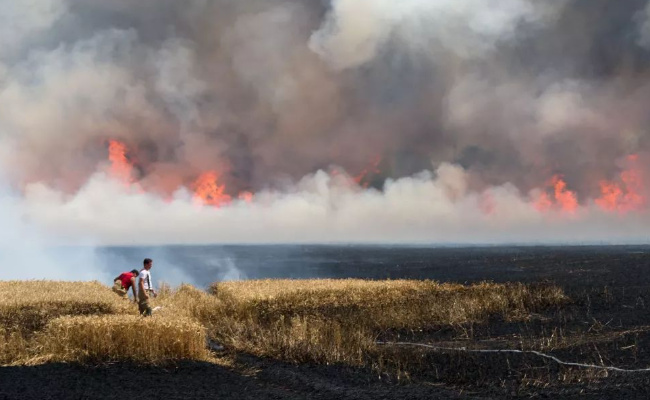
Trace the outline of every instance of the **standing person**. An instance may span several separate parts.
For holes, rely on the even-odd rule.
[[[151,274],[150,270],[153,265],[153,261],[149,258],[145,258],[143,262],[144,268],[140,272],[139,277],[138,294],[139,306],[139,310],[141,315],[150,316],[152,312],[149,302],[150,296],[156,296],[155,291],[151,282]]]
[[[131,287],[133,294],[133,300],[136,304],[138,302],[136,292],[136,278],[139,274],[138,270],[134,269],[129,272],[122,273],[114,279],[113,291],[122,297],[128,300],[128,291]]]

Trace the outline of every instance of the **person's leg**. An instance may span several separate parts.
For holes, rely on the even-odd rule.
[[[141,315],[146,316],[150,316],[151,314],[151,309],[149,305],[148,306],[148,301],[145,300],[144,302],[140,302],[139,305],[139,311]]]
[[[151,309],[149,305],[149,299],[145,297],[138,292],[139,302],[139,310],[140,314],[146,316],[150,316],[151,314]]]
[[[115,280],[114,283],[113,288],[112,288],[114,292],[124,298],[128,298],[127,293],[127,291],[123,288],[120,280]]]

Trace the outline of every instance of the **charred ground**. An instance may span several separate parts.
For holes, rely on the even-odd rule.
[[[332,365],[294,364],[238,353],[221,352],[217,354],[222,364],[187,362],[165,367],[143,367],[130,364],[112,364],[89,367],[67,364],[51,364],[29,367],[5,367],[0,370],[0,398],[115,398],[133,395],[146,398],[291,398],[498,398],[505,397],[620,398],[645,398],[649,395],[650,373],[625,373],[561,366],[533,355],[465,353],[456,351],[434,352],[408,347],[392,347],[385,350],[410,361],[409,371],[401,370],[399,364],[391,367],[400,373],[379,374],[371,370]],[[314,246],[307,250],[325,260],[347,259],[347,277],[436,279],[440,281],[467,283],[488,280],[499,282],[549,282],[561,286],[571,299],[570,304],[541,312],[524,321],[514,322],[495,317],[486,324],[470,324],[420,331],[387,331],[378,339],[431,343],[448,347],[480,349],[535,349],[568,361],[635,369],[650,366],[650,274],[650,248],[645,246],[490,248],[407,249],[357,248],[353,257],[344,249]],[[344,271],[331,264],[327,274],[340,277]],[[143,380],[149,388],[144,393],[139,383]],[[309,274],[326,266],[319,264]]]

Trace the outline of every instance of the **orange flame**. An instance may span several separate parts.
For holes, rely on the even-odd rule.
[[[377,155],[373,159],[368,167],[364,168],[360,173],[352,179],[359,185],[363,187],[368,187],[369,183],[367,178],[373,174],[377,174],[381,172],[379,168],[379,165],[382,159],[381,156]],[[362,181],[366,180],[366,182]]]
[[[576,193],[566,189],[566,182],[561,179],[557,174],[552,178],[552,182],[554,187],[555,200],[563,211],[573,212],[577,209],[578,205]]]
[[[624,196],[624,202],[628,210],[633,209],[637,209],[644,205],[645,199],[643,195],[641,194],[643,190],[643,185],[641,171],[636,164],[637,157],[636,156],[628,158],[628,159],[632,164],[628,170],[621,173],[621,178],[626,187],[627,192]]]
[[[108,157],[111,164],[109,171],[110,176],[114,179],[121,182],[126,185],[133,183],[133,175],[132,177],[133,166],[126,156],[127,152],[127,148],[125,144],[116,140],[109,140],[109,153]]]
[[[238,198],[248,203],[251,203],[253,199],[253,193],[249,191],[246,191],[239,193]]]
[[[575,192],[567,189],[567,185],[560,175],[554,175],[549,182],[548,185],[552,187],[553,191],[553,197],[551,198],[546,191],[541,193],[533,205],[539,211],[549,211],[554,205],[561,210],[573,213],[578,207],[577,196]]]
[[[537,210],[541,212],[548,211],[553,205],[553,203],[546,192],[542,192],[537,200],[535,201],[534,206]]]
[[[218,182],[219,174],[214,171],[207,171],[200,175],[193,184],[194,196],[195,201],[202,203],[200,204],[210,205],[218,207],[231,201],[231,196],[225,193],[225,185],[219,185]]]
[[[637,163],[638,159],[638,155],[631,155],[627,157],[628,164],[628,168],[620,174],[620,183],[604,180],[599,183],[601,192],[601,196],[595,200],[596,204],[603,209],[609,211],[613,211],[626,212],[636,210],[645,205],[646,200],[643,194],[643,184],[641,171]]]
[[[614,211],[618,209],[619,205],[620,199],[623,195],[623,191],[621,189],[616,183],[612,182],[604,181],[599,182],[601,193],[601,197],[595,200],[596,204],[603,209],[610,211]]]

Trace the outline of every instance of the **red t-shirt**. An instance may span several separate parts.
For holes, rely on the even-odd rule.
[[[122,287],[127,290],[131,287],[132,283],[131,279],[134,278],[134,274],[130,272],[125,272],[120,275],[119,278],[122,284]]]

